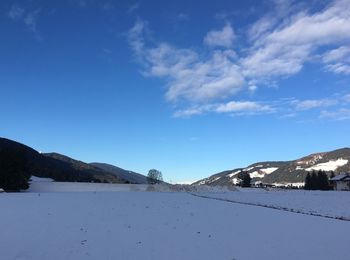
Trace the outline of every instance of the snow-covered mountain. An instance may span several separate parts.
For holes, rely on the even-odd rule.
[[[317,153],[292,161],[276,161],[255,163],[245,168],[240,168],[226,171],[215,174],[207,178],[198,181],[192,184],[203,185],[234,185],[239,182],[238,175],[240,172],[245,171],[249,173],[253,181],[259,181],[270,184],[287,184],[292,183],[296,184],[304,182],[305,177],[308,172],[322,170],[328,172],[332,171],[336,174],[340,172],[350,172],[350,148],[344,148],[329,152]]]

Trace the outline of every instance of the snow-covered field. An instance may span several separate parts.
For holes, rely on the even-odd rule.
[[[350,220],[350,193],[345,191],[317,191],[295,190],[272,189],[268,190],[260,189],[239,189],[240,192],[204,193],[198,194],[205,197],[219,199],[234,202],[268,207],[299,213],[318,215],[328,217]]]
[[[185,192],[151,192],[133,191],[129,188],[124,191],[107,192],[101,187],[93,191],[69,192],[36,192],[33,186],[31,192],[19,193],[0,193],[0,205],[2,210],[0,216],[0,259],[31,259],[35,260],[48,259],[52,260],[65,259],[148,259],[152,260],[193,259],[229,260],[236,259],[350,259],[347,251],[350,222],[305,215],[265,208],[197,197]],[[210,196],[223,196],[227,199],[248,196],[250,200],[265,193],[250,190],[249,192],[201,193]],[[304,197],[292,191],[289,196],[301,204],[305,201],[305,207],[309,207],[314,199],[316,204],[322,200],[308,192]],[[328,192],[322,198],[326,208],[328,203],[338,201]],[[347,203],[344,193],[339,193],[339,203]],[[283,192],[275,192],[276,197],[282,197]],[[265,198],[269,200],[273,198],[273,193]],[[93,184],[86,184],[90,190]]]

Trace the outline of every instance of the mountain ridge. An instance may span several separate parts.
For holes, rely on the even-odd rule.
[[[336,174],[343,172],[350,172],[350,148],[344,147],[332,151],[313,153],[295,160],[285,161],[269,161],[253,163],[246,167],[223,171],[212,175],[206,178],[196,181],[191,185],[234,185],[238,184],[239,180],[237,177],[238,173],[245,171],[249,173],[253,182],[260,182],[268,184],[299,184],[303,183],[307,173],[313,170],[323,170],[329,173],[332,171]]]
[[[131,175],[136,173],[119,168],[115,166],[117,168],[123,170],[123,177],[115,173],[112,173],[101,168],[69,157],[58,153],[41,153],[30,147],[21,143],[5,138],[0,137],[0,151],[14,150],[17,151],[26,158],[27,168],[31,175],[44,178],[51,178],[56,181],[69,182],[94,182],[117,183],[133,183],[127,177],[127,172]]]

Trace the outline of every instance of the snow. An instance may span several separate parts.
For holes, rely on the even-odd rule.
[[[209,181],[208,183],[212,183],[220,179],[221,177],[220,176],[215,178],[214,179]]]
[[[278,169],[277,167],[268,167],[270,168],[257,169],[259,170],[250,173],[250,177],[253,178],[263,178],[266,174],[270,174],[271,173]],[[236,175],[242,171],[240,170],[233,172],[227,175],[227,176],[231,178],[235,176]],[[260,168],[264,166],[262,165],[256,165],[258,166],[247,168],[244,170],[249,171],[255,168]]]
[[[82,183],[60,182],[47,182],[35,181],[31,183],[30,187],[27,192],[82,192],[94,192],[101,191],[105,192],[128,191],[146,191],[149,185],[145,184],[119,184],[97,183]]]
[[[46,193],[57,192],[122,192],[187,192],[211,192],[211,193],[237,190],[236,186],[220,186],[198,185],[175,185],[157,184],[153,185],[143,184],[119,184],[97,183],[84,183],[56,182],[44,182],[40,181],[33,181],[30,186],[30,187],[26,192]]]
[[[227,174],[229,175],[227,176],[231,178],[241,172],[241,170],[236,170],[238,171],[232,172],[231,174]]]
[[[239,184],[241,181],[241,180],[237,178],[233,178],[232,180],[231,178],[231,182],[235,185]]]
[[[308,168],[306,168],[307,171],[311,171],[315,170],[316,171],[320,170],[327,171],[334,171],[339,167],[346,165],[348,162],[348,160],[340,158],[340,159],[328,161],[328,162],[317,164]]]
[[[266,174],[270,174],[278,169],[278,167],[269,167],[271,168],[260,169],[260,171],[264,172]]]
[[[346,173],[342,173],[330,179],[332,181],[337,181],[342,180],[350,175]]]
[[[50,182],[35,182],[37,187],[31,187],[31,191],[23,193],[1,193],[0,204],[3,209],[0,218],[1,227],[0,245],[1,259],[53,260],[65,259],[69,260],[118,259],[128,260],[135,259],[157,260],[194,259],[208,260],[259,259],[348,259],[348,235],[350,222],[305,215],[272,209],[197,197],[185,192],[144,192],[131,191],[136,187],[131,185],[112,185],[108,188],[107,184],[85,184],[75,183],[65,184]],[[350,193],[341,192],[267,191],[260,189],[243,189],[239,192],[195,193],[200,195],[237,200],[270,203],[274,205],[286,205],[290,207],[300,207],[308,211],[316,211],[335,215],[342,214],[349,216]],[[34,192],[36,188],[40,188],[41,192]],[[74,188],[81,192],[71,192]],[[138,190],[144,190],[142,184]]]
[[[202,185],[206,184],[206,180],[203,180],[201,181],[197,184]]]
[[[252,189],[244,188],[245,189],[239,188],[240,192],[203,194],[214,198],[218,198],[236,202],[267,206],[288,210],[288,211],[299,212],[307,214],[315,214],[327,217],[340,218],[345,218],[350,220],[350,192],[330,191],[314,191],[296,190],[262,189],[250,188]]]
[[[282,183],[273,183],[271,184],[277,187],[284,187],[288,186],[295,187],[302,187],[306,184],[303,182],[295,182],[291,183],[286,182]]]
[[[30,181],[31,182],[53,182],[54,180],[50,178],[43,178],[35,176],[31,176]]]
[[[260,169],[251,173],[250,172],[250,177],[253,178],[263,178],[266,174],[270,174],[278,169],[277,167],[270,167],[268,168]]]
[[[250,175],[251,178],[262,178],[266,175],[263,173],[258,172],[260,171],[253,171],[255,172],[251,172]]]
[[[303,165],[307,164],[305,165],[315,164],[315,163],[323,158],[323,155],[321,154],[318,154],[314,155],[311,159],[307,160],[302,161],[304,160],[302,160],[297,162],[297,164],[305,164]]]

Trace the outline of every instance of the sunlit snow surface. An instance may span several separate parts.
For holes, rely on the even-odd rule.
[[[340,158],[341,159],[333,160],[324,163],[320,163],[313,166],[305,169],[305,170],[310,171],[314,171],[312,170],[319,171],[317,170],[328,171],[334,171],[339,167],[346,165],[348,162],[348,160]]]
[[[147,259],[151,260],[162,259],[226,259],[349,259],[347,250],[350,222],[304,215],[271,209],[197,197],[187,193],[169,192],[150,192],[134,191],[127,185],[123,191],[110,190],[105,192],[106,186],[95,187],[95,191],[83,192],[81,184],[77,185],[81,192],[68,192],[66,184],[66,192],[58,192],[62,185],[58,183],[55,192],[43,192],[45,183],[41,182],[40,192],[33,192],[19,193],[0,193],[1,212],[0,217],[0,259],[31,259],[35,260],[46,259],[54,260],[63,259]],[[212,196],[239,199],[256,200],[260,197],[277,204],[279,198],[290,205],[301,205],[312,210],[325,209],[338,212],[337,208],[345,207],[344,212],[348,211],[349,193],[326,192],[322,195],[318,192],[272,192],[267,195],[261,190],[248,189],[240,192],[208,193],[197,193]],[[328,207],[335,203],[339,203],[339,207]],[[94,184],[85,184],[91,189]]]

